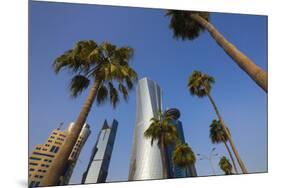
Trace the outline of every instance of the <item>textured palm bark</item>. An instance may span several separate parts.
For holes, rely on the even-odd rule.
[[[167,160],[166,149],[164,143],[164,138],[162,135],[160,143],[160,150],[162,165],[162,169],[163,179],[169,178],[168,177],[168,170],[167,166],[168,162]]]
[[[223,142],[225,146],[226,147],[232,162],[234,169],[236,173],[237,175],[238,173],[238,171],[233,157],[229,147],[226,142]]]
[[[227,54],[233,59],[236,64],[250,76],[252,80],[254,80],[266,93],[268,90],[268,77],[267,72],[263,70],[258,66],[249,58],[235,47],[234,45],[224,38],[224,36],[211,24],[203,18],[197,14],[191,14],[191,18],[208,30],[208,31],[218,44],[218,45],[222,47]]]
[[[64,145],[61,147],[53,161],[53,162],[48,171],[45,177],[42,182],[41,186],[53,186],[58,185],[60,177],[62,175],[68,159],[78,138],[84,124],[90,111],[96,97],[99,88],[102,80],[96,79],[83,106],[75,123],[70,134],[67,135]]]
[[[227,136],[232,149],[235,155],[239,165],[243,173],[246,174],[248,173],[246,168],[242,160],[241,159],[239,154],[233,141],[231,136],[226,128],[226,127],[222,118],[214,101],[210,94],[207,94],[208,97],[212,104],[217,116],[219,119],[223,128],[223,129],[225,132]]]

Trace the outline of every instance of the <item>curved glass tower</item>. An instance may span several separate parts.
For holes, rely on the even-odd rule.
[[[130,166],[128,181],[134,180],[157,179],[163,178],[162,173],[162,168],[160,151],[158,147],[156,141],[151,147],[151,143],[150,139],[144,138],[144,134],[145,130],[149,127],[151,117],[156,117],[158,111],[162,109],[162,96],[160,87],[153,81],[146,78],[142,78],[144,79],[139,80],[137,88],[136,115],[136,121],[132,151]]]

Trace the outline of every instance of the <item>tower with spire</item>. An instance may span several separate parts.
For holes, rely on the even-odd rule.
[[[105,120],[99,133],[97,139],[96,143],[92,151],[92,155],[91,155],[89,163],[86,170],[83,175],[82,182],[82,184],[97,183],[102,183],[106,182],[107,175],[114,144],[118,125],[118,122],[114,119],[111,126],[109,126],[107,120]]]

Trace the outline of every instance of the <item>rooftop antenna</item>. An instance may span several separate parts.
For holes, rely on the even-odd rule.
[[[64,122],[60,122],[58,129],[59,130],[61,130],[62,126],[63,126]]]

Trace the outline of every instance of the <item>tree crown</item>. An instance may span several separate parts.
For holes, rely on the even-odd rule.
[[[214,119],[211,124],[210,127],[210,134],[209,136],[212,142],[215,143],[227,142],[228,140],[228,138],[219,120]],[[231,133],[229,131],[228,128],[226,128],[229,134]]]
[[[201,33],[205,31],[205,30],[206,29],[193,19],[191,17],[192,14],[196,14],[200,16],[206,20],[207,21],[209,21],[209,13],[205,12],[190,11],[176,10],[167,10],[166,12],[166,16],[170,17],[170,22],[169,27],[173,32],[174,38],[178,39],[187,40],[185,39],[192,40],[198,37]]]
[[[196,162],[196,158],[194,153],[191,148],[187,143],[181,143],[177,144],[176,148],[173,153],[172,158],[173,163],[178,166],[184,168],[185,168],[190,165],[194,164]]]
[[[134,83],[137,79],[137,74],[134,69],[130,67],[129,63],[133,55],[133,49],[127,46],[118,48],[116,45],[111,44],[108,42],[104,42],[99,45],[93,40],[78,41],[75,46],[55,59],[53,66],[55,73],[58,73],[63,70],[66,70],[73,75],[69,87],[71,96],[76,97],[84,91],[89,85],[92,80],[100,80],[100,86],[97,95],[97,103],[101,104],[108,100],[110,101],[114,108],[119,101],[119,93],[123,94],[123,99],[127,100],[128,96],[128,91],[132,89]]]
[[[155,117],[151,118],[151,122],[148,129],[144,132],[144,136],[151,139],[151,145],[153,145],[154,141],[158,139],[158,143],[156,144],[160,145],[161,139],[163,136],[164,146],[166,147],[169,145],[174,144],[178,137],[177,130],[173,123],[173,118],[169,115],[165,115],[161,112],[158,112],[158,115]]]
[[[219,165],[221,169],[222,170],[224,171],[226,175],[228,175],[232,174],[232,166],[228,159],[224,156],[222,157],[221,158],[219,162]]]
[[[192,75],[190,76],[188,80],[188,83],[187,87],[188,87],[191,94],[191,95],[195,95],[199,97],[203,97],[207,95],[211,92],[212,86],[215,82],[215,79],[212,77],[199,71],[193,71]]]

